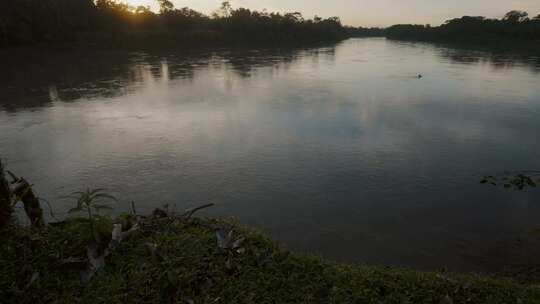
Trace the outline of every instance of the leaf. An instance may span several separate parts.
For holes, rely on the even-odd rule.
[[[242,237],[235,240],[234,241],[233,235],[234,231],[232,230],[226,231],[222,228],[217,230],[216,231],[216,235],[218,247],[222,249],[228,249],[244,251],[241,248],[243,243],[246,239]]]
[[[81,196],[82,195],[69,194],[71,195],[68,195],[60,196],[59,199],[68,199],[79,200]]]
[[[77,191],[75,192],[73,192],[68,195],[69,196],[73,196],[80,197],[85,195],[86,194],[85,192]]]
[[[106,190],[107,189],[101,188],[96,188],[98,189],[93,189],[91,192],[90,189],[87,190],[89,195],[90,195],[90,196],[95,194]]]
[[[231,241],[230,236],[231,231],[228,233],[226,233],[224,229],[220,229],[216,231],[217,244],[219,248],[224,249],[228,249]]]
[[[104,198],[109,199],[116,202],[119,201],[113,196],[108,194],[102,193],[98,194],[96,194],[90,197],[90,200],[93,201],[100,198]]]

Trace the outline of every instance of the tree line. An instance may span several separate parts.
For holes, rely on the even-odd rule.
[[[490,19],[480,16],[466,16],[449,20],[440,26],[434,27],[427,25],[404,24],[391,26],[385,30],[385,35],[391,38],[421,40],[436,41],[465,42],[491,42],[495,43],[504,42],[524,42],[540,44],[540,15],[531,18],[528,13],[523,11],[514,10],[509,12],[501,19]]]
[[[138,43],[149,45],[162,43],[195,44],[236,43],[270,43],[318,41],[338,40],[348,36],[365,34],[361,28],[344,27],[338,17],[305,19],[299,12],[283,13],[250,10],[245,8],[234,8],[226,1],[210,16],[186,7],[177,9],[169,0],[155,0],[159,3],[160,11],[155,13],[145,6],[132,7],[118,0],[2,0],[2,7],[0,11],[0,46],[34,45],[63,43],[68,44],[78,43],[89,44],[129,44]]]
[[[490,19],[479,16],[466,16],[449,20],[440,26],[433,27],[429,25],[405,24],[394,25],[387,28],[368,28],[344,26],[338,17],[322,18],[316,16],[310,19],[306,18],[299,12],[281,13],[251,10],[246,8],[233,8],[227,0],[210,16],[186,7],[176,9],[170,0],[156,0],[159,4],[159,12],[155,12],[144,6],[133,7],[119,0],[3,0],[0,12],[0,47],[50,44],[112,46],[148,46],[168,44],[189,45],[250,44],[270,44],[334,41],[354,36],[366,37],[375,36],[385,36],[390,38],[435,41],[464,42],[533,42],[540,43],[540,15],[531,18],[525,11],[510,11],[502,19]]]

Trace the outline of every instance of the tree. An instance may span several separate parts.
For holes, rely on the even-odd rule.
[[[334,16],[335,17],[331,17],[327,19],[330,22],[341,25],[341,21],[340,17]]]
[[[228,1],[223,1],[219,10],[219,16],[227,18],[231,16],[233,11],[231,3]]]
[[[98,0],[94,3],[96,3],[96,6],[100,9],[106,9],[114,6],[114,4],[115,4],[113,0]]]
[[[74,42],[133,44],[162,42],[199,43],[203,44],[236,42],[277,43],[287,41],[308,41],[337,40],[351,35],[353,29],[345,29],[340,23],[339,18],[324,19],[317,17],[313,20],[306,19],[298,12],[282,14],[263,11],[254,11],[244,8],[233,9],[230,1],[223,1],[220,7],[211,17],[186,7],[178,9],[174,7],[172,0],[157,0],[160,6],[160,13],[154,13],[145,6],[132,7],[127,4],[127,0],[3,0],[0,12],[0,46],[30,45],[44,43],[67,43]]]
[[[298,22],[300,23],[305,21],[301,13],[299,12],[295,12],[293,13],[289,13],[285,14],[285,18],[294,22]]]
[[[505,21],[513,23],[517,23],[525,21],[529,20],[528,19],[528,13],[524,11],[515,10],[511,10],[513,11],[508,12],[503,19]]]
[[[174,7],[173,3],[168,0],[157,0],[160,6],[160,13],[166,13],[171,11],[175,8]]]
[[[540,14],[538,15],[537,16],[533,18],[533,20],[538,21],[540,21]]]
[[[138,14],[147,14],[151,13],[150,7],[146,6],[137,6],[135,10],[135,13]]]

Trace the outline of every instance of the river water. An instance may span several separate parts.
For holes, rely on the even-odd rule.
[[[478,184],[483,175],[499,174],[507,170],[540,169],[540,58],[534,56],[460,49],[421,43],[401,42],[372,38],[347,40],[335,45],[298,49],[133,52],[107,51],[11,51],[1,53],[0,90],[0,154],[10,169],[30,179],[39,195],[50,200],[58,217],[64,216],[72,203],[57,197],[86,187],[105,188],[121,199],[114,211],[127,211],[132,200],[141,214],[166,204],[179,210],[209,202],[218,203],[207,215],[232,216],[261,230],[286,247],[298,251],[318,254],[335,260],[436,269],[443,267],[458,271],[485,271],[494,259],[503,264],[514,260],[515,242],[540,224],[540,196],[538,191],[514,192]]]

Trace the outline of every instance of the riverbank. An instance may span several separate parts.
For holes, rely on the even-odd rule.
[[[7,1],[4,9],[5,15],[0,26],[0,47],[35,46],[68,46],[98,48],[132,48],[153,46],[166,47],[196,47],[203,46],[216,47],[236,45],[253,45],[262,44],[271,45],[296,44],[325,41],[334,41],[353,35],[365,35],[361,29],[343,26],[337,17],[307,19],[298,12],[283,13],[251,10],[246,8],[233,8],[229,2],[224,2],[216,12],[210,15],[185,7],[177,9],[170,1],[161,1],[159,14],[144,6],[134,7],[115,1],[97,1],[83,0],[75,3],[49,0],[39,4],[29,2],[22,6],[15,1]],[[29,16],[26,19],[19,16]]]
[[[124,216],[115,221],[100,217],[95,224],[102,237],[100,243],[110,245],[102,266],[85,284],[83,273],[88,277],[86,260],[93,242],[88,223],[80,219],[72,220],[37,230],[12,225],[0,230],[0,300],[21,303],[265,303],[508,303],[538,303],[540,299],[540,286],[521,284],[509,279],[469,275],[454,275],[446,273],[421,272],[395,268],[333,263],[317,257],[292,253],[282,249],[260,233],[241,226],[229,220],[201,219],[165,215],[156,211],[153,216],[145,218]],[[122,223],[124,232],[131,231],[127,238],[111,247],[110,239],[117,239],[110,234],[115,222]]]

